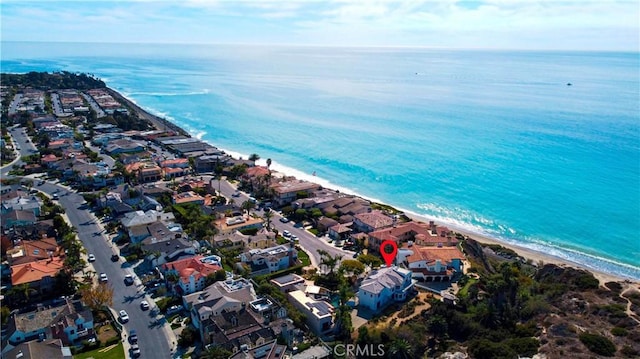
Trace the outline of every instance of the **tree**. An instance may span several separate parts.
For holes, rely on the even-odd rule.
[[[254,165],[256,161],[260,159],[260,156],[258,154],[254,153],[253,153],[249,156],[249,160],[254,162]]]
[[[216,282],[220,281],[224,281],[226,278],[226,272],[224,269],[220,269],[213,273],[208,274],[205,279],[205,286],[208,286]]]
[[[242,209],[247,211],[247,215],[249,215],[251,210],[255,208],[255,203],[251,201],[247,200],[248,201],[244,201],[241,206]]]
[[[411,351],[411,344],[407,340],[403,339],[395,339],[392,343],[389,349],[389,353],[391,358],[409,358]]]
[[[263,216],[266,222],[266,228],[269,229],[270,229],[271,223],[271,221],[273,217],[273,213],[270,209],[269,211],[264,212]]]
[[[233,353],[219,346],[211,346],[203,353],[200,356],[201,359],[226,359],[230,357]]]
[[[325,265],[328,270],[328,275],[329,277],[333,276],[334,272],[335,269],[337,265],[342,258],[342,255],[331,256],[327,251],[323,250],[319,250],[317,251],[320,256],[320,260],[322,265]]]
[[[365,265],[361,262],[357,260],[350,259],[346,259],[341,262],[339,269],[341,272],[349,274],[358,275],[364,273],[365,267]]]
[[[366,265],[368,265],[372,267],[379,267],[382,263],[381,259],[373,255],[369,254],[362,254],[358,256],[357,260],[361,262]]]
[[[0,310],[0,316],[1,322],[3,326],[7,323],[11,312],[10,308],[6,306],[2,306]]]
[[[184,348],[189,346],[193,344],[194,343],[196,339],[198,334],[195,329],[189,326],[187,326],[187,327],[183,329],[180,335],[178,340],[178,344],[179,346]]]
[[[105,306],[111,306],[113,303],[113,296],[114,290],[112,286],[104,282],[100,282],[97,286],[87,285],[80,288],[79,292],[82,297],[84,303],[93,310],[97,310],[102,308]]]

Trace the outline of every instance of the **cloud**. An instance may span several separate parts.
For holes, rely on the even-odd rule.
[[[90,1],[55,1],[3,0],[2,17],[2,40],[91,41],[95,34],[111,33],[112,41],[181,42],[270,42],[333,45],[484,47],[503,46],[514,48],[555,48],[563,46],[578,46],[590,49],[638,49],[640,7],[636,1],[594,0],[375,0],[291,1],[255,0],[239,1],[217,0],[154,1],[148,0]]]

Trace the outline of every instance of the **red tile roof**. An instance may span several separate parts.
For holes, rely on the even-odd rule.
[[[164,270],[175,270],[180,277],[180,280],[186,283],[191,275],[194,275],[196,281],[202,277],[204,277],[221,269],[220,265],[200,262],[200,259],[204,258],[202,255],[193,257],[168,263],[162,265]]]
[[[39,281],[48,276],[53,277],[64,267],[64,260],[60,257],[53,257],[50,259],[45,259],[23,264],[14,265],[11,268],[12,273],[11,278],[12,285],[17,285],[25,283],[29,283]]]
[[[424,260],[427,263],[435,263],[436,259],[441,261],[442,265],[448,265],[455,259],[464,259],[464,255],[456,246],[442,247],[436,247],[428,246],[424,247],[418,246],[413,246],[408,248],[413,251],[412,255],[407,256],[407,261],[411,263]]]

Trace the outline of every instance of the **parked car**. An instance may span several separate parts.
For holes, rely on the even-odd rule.
[[[120,261],[119,260],[119,256],[117,254],[113,254],[111,257],[111,261],[114,262]]]
[[[125,323],[129,321],[129,317],[126,311],[124,310],[120,310],[119,313],[119,318],[122,323]]]
[[[105,273],[100,273],[99,277],[99,281],[102,282],[106,282],[108,281],[108,277],[107,276]]]
[[[289,219],[285,217],[282,217],[278,220],[283,223],[288,223],[289,221]]]
[[[129,341],[133,344],[137,343],[138,342],[138,338],[136,330],[132,329],[129,333]]]
[[[234,192],[232,195],[232,197],[239,197],[240,195],[240,193],[238,192]]]
[[[133,357],[139,357],[141,354],[141,352],[138,344],[133,344],[130,349],[132,358]]]
[[[96,259],[94,255],[93,254],[89,254],[88,257],[88,261],[90,262],[94,262]]]
[[[170,307],[167,310],[166,314],[168,315],[172,315],[179,312],[183,310],[183,306],[181,305],[174,305]]]
[[[150,307],[149,303],[146,300],[142,300],[144,301],[141,301],[140,305],[142,310],[148,310]]]
[[[125,274],[124,281],[125,285],[129,286],[133,284],[134,283],[134,279],[132,275],[131,274],[127,274],[126,276]]]
[[[283,236],[287,238],[291,237],[291,233],[287,230],[284,230],[282,234],[283,234]]]

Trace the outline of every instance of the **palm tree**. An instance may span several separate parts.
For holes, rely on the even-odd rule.
[[[392,342],[391,347],[390,345],[389,353],[392,358],[409,358],[411,351],[411,344],[407,340],[398,338]]]
[[[248,159],[249,159],[249,160],[254,162],[254,164],[255,166],[255,162],[260,159],[260,156],[258,154],[254,153],[250,155]]]
[[[271,210],[264,212],[263,216],[267,224],[267,230],[270,229],[271,223],[272,217],[273,219],[273,214]]]
[[[341,255],[331,256],[327,251],[323,250],[319,250],[317,251],[320,256],[321,264],[326,266],[327,267],[329,272],[328,275],[330,278],[334,273],[334,271],[338,263],[342,258],[342,256]]]
[[[252,202],[252,201],[246,200],[248,201],[244,201],[241,206],[242,209],[247,211],[247,215],[249,215],[251,209],[255,208],[255,203]]]

